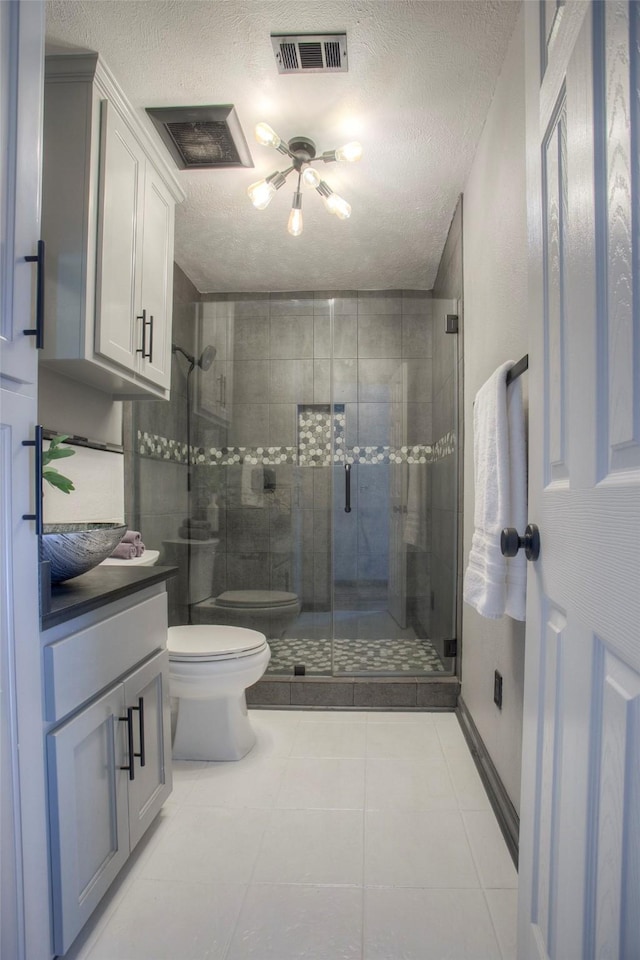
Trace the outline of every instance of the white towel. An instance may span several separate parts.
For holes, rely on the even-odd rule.
[[[526,459],[521,384],[516,380],[507,390],[506,373],[515,364],[509,360],[498,368],[477,394],[474,407],[474,477],[475,499],[473,539],[464,581],[463,599],[486,618],[497,619],[507,614],[517,619],[525,619],[526,560],[521,553],[509,563],[500,550],[500,534],[504,527],[515,526],[522,536],[526,519]]]
[[[256,465],[251,463],[245,459],[242,464],[241,483],[241,503],[244,506],[259,507],[264,507],[264,470],[261,464]]]
[[[427,475],[427,463],[421,464],[414,463],[408,465],[407,511],[404,522],[403,533],[403,539],[405,543],[424,549],[426,545]]]

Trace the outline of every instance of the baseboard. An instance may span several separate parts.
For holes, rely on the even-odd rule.
[[[519,833],[519,816],[506,790],[464,701],[460,695],[456,712],[488,796],[516,868],[518,867]]]

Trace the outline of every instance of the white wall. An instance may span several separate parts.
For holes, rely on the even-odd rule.
[[[509,359],[517,360],[528,351],[527,321],[524,75],[524,31],[522,10],[516,25],[464,193],[463,238],[464,274],[464,361],[465,423],[464,566],[470,549],[474,514],[473,464],[473,400],[480,386],[500,364]],[[524,625],[507,618],[496,621],[484,619],[464,603],[462,634],[462,695],[513,804],[519,810],[524,662]],[[493,703],[493,681],[496,668],[503,676],[503,707],[501,712]]]
[[[45,523],[122,521],[124,517],[124,458],[123,454],[74,446],[75,455],[52,463],[59,472],[73,481],[76,490],[67,495],[44,483],[43,511]],[[44,428],[60,434],[75,435],[99,442],[122,445],[122,404],[101,391],[60,375],[41,365],[39,371],[38,394],[38,418]]]

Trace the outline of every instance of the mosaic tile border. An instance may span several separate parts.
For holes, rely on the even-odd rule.
[[[288,464],[310,467],[325,466],[335,463],[369,464],[392,463],[435,463],[456,452],[455,436],[450,432],[433,445],[413,445],[396,448],[386,445],[345,447],[335,451],[331,457],[331,443],[314,444],[314,437],[306,438],[312,441],[301,448],[293,446],[201,448],[191,446],[191,463],[198,465],[239,465],[243,463],[271,465]],[[187,464],[187,444],[145,432],[137,431],[137,452],[141,457]]]

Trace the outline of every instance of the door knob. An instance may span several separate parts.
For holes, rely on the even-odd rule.
[[[507,557],[513,557],[517,555],[519,549],[524,548],[527,560],[534,561],[538,559],[540,551],[540,539],[539,528],[534,524],[528,524],[525,531],[524,537],[520,537],[516,529],[512,527],[502,529],[500,545],[502,554]]]

